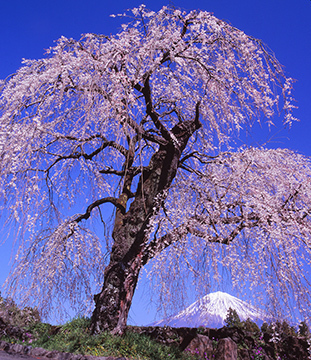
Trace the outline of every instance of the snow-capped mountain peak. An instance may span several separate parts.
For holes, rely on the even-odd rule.
[[[267,317],[264,312],[235,297],[223,292],[218,291],[207,295],[197,301],[176,315],[159,321],[152,324],[154,326],[190,327],[198,327],[200,326],[214,328],[219,328],[225,325],[225,321],[229,308],[236,310],[239,316],[241,321],[243,321],[249,318],[253,321],[257,323],[263,322]]]

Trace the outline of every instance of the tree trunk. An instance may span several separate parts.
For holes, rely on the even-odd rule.
[[[167,141],[167,145],[161,145],[156,153],[152,156],[148,167],[144,169],[137,187],[134,199],[127,212],[125,210],[131,183],[129,177],[125,178],[123,191],[119,199],[124,211],[117,209],[113,233],[114,244],[112,250],[109,264],[104,273],[104,284],[100,293],[94,296],[95,306],[91,323],[91,332],[96,333],[107,330],[115,334],[121,334],[125,330],[128,315],[140,270],[143,265],[144,250],[147,244],[146,232],[150,219],[160,206],[157,199],[159,194],[164,195],[164,190],[168,189],[176,175],[181,155],[190,137],[202,125],[199,121],[199,103],[196,109],[196,119],[177,124],[171,131],[173,142]]]
[[[144,248],[146,244],[145,233],[150,218],[154,212],[155,200],[155,194],[159,193],[158,186],[161,176],[161,171],[156,171],[151,171],[145,172],[143,176],[143,191],[140,183],[138,186],[137,195],[125,215],[117,208],[113,233],[112,234],[114,241],[110,258],[110,262],[104,273],[104,284],[101,292],[94,296],[95,304],[95,309],[92,316],[91,332],[96,333],[107,330],[111,331],[115,334],[120,334],[125,330],[127,319],[133,296],[137,283],[140,270],[143,265],[142,260]],[[163,164],[163,159],[165,152],[158,151],[157,156],[153,157],[153,167],[158,169],[159,164]]]
[[[127,319],[133,296],[137,283],[140,270],[142,266],[142,260],[144,248],[146,244],[145,233],[149,220],[153,213],[154,201],[157,185],[161,176],[159,171],[153,171],[144,174],[144,190],[139,189],[135,198],[126,214],[117,208],[113,233],[112,234],[114,241],[110,258],[110,262],[104,273],[104,284],[101,292],[94,296],[95,304],[95,309],[92,316],[91,332],[96,333],[103,331],[109,330],[116,334],[121,334],[126,326]],[[159,153],[154,158],[160,159],[164,155]],[[154,161],[154,166],[157,166],[158,161]]]
[[[95,304],[95,309],[92,316],[91,327],[92,333],[99,333],[106,330],[111,330],[115,334],[122,334],[126,326],[128,315],[137,283],[140,269],[141,269],[141,256],[137,255],[137,257],[133,259],[125,265],[122,263],[110,263],[108,267],[105,270],[105,281],[101,292],[94,296]]]

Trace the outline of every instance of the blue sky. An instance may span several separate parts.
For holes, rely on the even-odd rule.
[[[144,2],[147,7],[155,11],[170,3],[185,10],[198,9],[213,12],[216,17],[227,21],[247,34],[263,40],[272,50],[280,62],[284,65],[286,74],[297,80],[294,87],[294,96],[297,101],[298,110],[293,114],[300,119],[300,123],[295,123],[290,131],[286,130],[280,132],[274,139],[273,147],[288,147],[311,157],[311,12],[311,0],[179,0],[171,1],[149,0]],[[0,79],[4,79],[20,67],[22,58],[39,58],[43,56],[44,50],[53,45],[53,41],[63,35],[67,37],[79,38],[81,34],[89,32],[107,34],[113,34],[118,31],[120,24],[119,19],[109,17],[109,15],[119,13],[126,9],[140,5],[144,1],[122,0],[117,1],[95,0],[82,1],[78,0],[14,0],[6,1],[2,0],[0,4],[1,21],[0,26]],[[141,300],[143,289],[141,286],[135,296],[131,315],[132,323],[145,324],[153,320],[154,310],[152,306],[147,312],[148,295]],[[8,274],[11,244],[7,242],[0,250],[0,287]],[[268,133],[260,131],[256,134],[256,139],[265,140]]]

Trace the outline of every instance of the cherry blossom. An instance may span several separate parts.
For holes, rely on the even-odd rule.
[[[310,217],[311,171],[309,159],[292,151],[280,149],[237,147],[233,140],[238,133],[250,130],[256,122],[273,125],[273,116],[281,109],[284,115],[284,126],[291,127],[293,120],[292,79],[285,76],[281,65],[263,43],[205,11],[183,11],[166,7],[155,13],[141,6],[121,15],[130,21],[114,36],[86,34],[79,40],[61,37],[42,60],[23,60],[23,65],[16,73],[0,83],[0,193],[3,218],[11,225],[15,225],[19,247],[8,285],[11,294],[25,302],[33,301],[46,314],[67,301],[81,309],[94,293],[95,307],[92,317],[92,332],[108,329],[120,334],[124,329],[140,271],[147,263],[152,264],[152,272],[164,303],[179,293],[173,290],[178,277],[186,279],[185,273],[192,274],[199,284],[223,281],[219,267],[228,268],[233,286],[252,289],[256,299],[265,290],[262,302],[268,299],[274,311],[283,311],[292,297],[304,315],[310,305],[310,286],[308,281],[310,260]]]

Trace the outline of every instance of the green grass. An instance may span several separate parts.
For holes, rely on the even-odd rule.
[[[125,357],[140,360],[175,360],[179,359],[186,360],[191,360],[195,358],[192,355],[181,352],[177,346],[165,346],[158,343],[146,336],[128,332],[122,336],[114,336],[109,333],[105,333],[98,335],[91,335],[89,331],[90,320],[86,318],[76,318],[62,326],[58,327],[39,322],[26,328],[28,336],[23,344],[35,347],[41,347],[50,350],[80,354],[98,356],[106,356]],[[12,339],[7,338],[6,341],[12,341]]]

